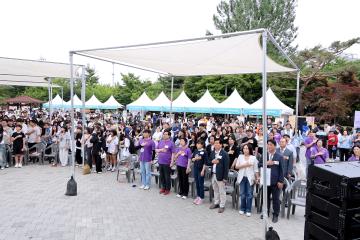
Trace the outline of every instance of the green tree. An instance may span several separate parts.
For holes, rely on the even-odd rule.
[[[227,0],[221,1],[217,8],[217,14],[213,14],[213,20],[216,28],[220,30],[223,33],[227,33],[262,28],[268,28],[282,48],[292,53],[296,48],[291,46],[291,45],[297,36],[297,32],[298,28],[294,26],[295,15],[295,11],[297,0],[263,0],[259,1],[253,0]]]
[[[88,64],[85,69],[86,83],[91,86],[95,84],[98,84],[99,78],[96,74],[96,72],[94,68],[91,68]]]

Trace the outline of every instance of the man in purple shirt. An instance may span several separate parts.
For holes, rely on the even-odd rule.
[[[173,158],[173,154],[175,151],[175,146],[171,139],[170,140],[171,134],[170,130],[166,129],[163,133],[162,139],[158,144],[155,151],[158,155],[158,159],[160,176],[159,177],[161,186],[160,193],[161,194],[167,195],[170,193],[171,183],[171,177],[170,179],[171,170],[170,165]]]
[[[139,189],[149,190],[150,189],[151,179],[151,164],[153,153],[155,149],[155,145],[154,141],[150,138],[151,132],[150,130],[146,129],[143,133],[143,139],[140,140],[138,144],[139,144],[138,148],[140,148],[140,154],[139,161],[140,159],[141,178],[142,184]]]

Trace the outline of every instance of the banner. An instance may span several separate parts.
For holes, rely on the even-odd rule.
[[[354,127],[355,129],[360,128],[360,111],[355,111],[354,122]]]

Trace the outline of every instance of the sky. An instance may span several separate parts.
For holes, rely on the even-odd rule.
[[[37,59],[45,59],[49,61],[69,62],[69,51],[83,49],[126,45],[130,44],[154,42],[204,36],[207,29],[214,33],[219,33],[214,27],[212,17],[220,0],[104,0],[100,1],[92,0],[1,0],[0,5],[0,57],[7,57]],[[309,48],[319,44],[327,46],[336,40],[346,40],[356,37],[360,37],[360,16],[358,12],[360,8],[360,0],[299,0],[298,4],[295,25],[299,27],[298,36],[295,43],[299,45],[299,49]],[[75,55],[73,63],[88,64],[95,69],[100,78],[101,83],[112,84],[113,67],[112,63],[106,63]],[[120,73],[132,72],[138,75],[143,79],[156,80],[158,75],[138,70],[121,67],[116,65],[114,69],[115,81],[121,83]],[[360,59],[360,45],[346,51]]]

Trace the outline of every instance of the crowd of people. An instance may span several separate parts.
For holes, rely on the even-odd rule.
[[[226,197],[225,185],[229,184],[229,171],[237,172],[237,182],[240,188],[240,214],[250,217],[253,197],[254,185],[260,183],[263,148],[267,144],[268,158],[267,167],[271,169],[270,183],[268,187],[268,210],[272,201],[273,213],[273,222],[277,222],[280,209],[280,192],[284,185],[284,178],[290,179],[296,172],[301,158],[305,157],[307,164],[321,164],[334,161],[360,161],[360,130],[354,130],[337,125],[305,126],[301,129],[296,129],[288,121],[284,123],[268,120],[268,128],[264,130],[261,123],[254,121],[244,121],[237,117],[225,118],[221,116],[182,117],[178,116],[174,119],[160,114],[148,114],[144,116],[128,114],[127,115],[90,113],[86,115],[86,122],[84,127],[80,113],[75,113],[76,127],[74,134],[76,165],[81,166],[85,158],[84,164],[98,174],[104,171],[115,171],[119,161],[129,158],[133,153],[138,156],[141,175],[141,189],[147,190],[151,189],[151,172],[155,160],[158,166],[160,186],[160,194],[169,196],[171,187],[171,174],[176,170],[179,184],[177,197],[187,199],[189,192],[189,175],[194,178],[196,189],[196,197],[193,203],[200,206],[204,200],[204,186],[205,176],[209,174],[214,194],[214,200],[210,207],[221,213],[225,211]],[[66,112],[54,112],[50,120],[45,111],[38,110],[30,112],[13,113],[5,112],[0,113],[0,169],[3,170],[13,164],[15,168],[22,168],[26,151],[36,151],[35,144],[42,143],[49,147],[44,151],[50,151],[53,143],[58,147],[59,160],[48,158],[52,166],[66,166],[70,163],[69,154],[71,150],[70,117]],[[301,156],[300,146],[306,147],[305,156]],[[264,133],[267,137],[267,142],[264,141]],[[14,161],[10,156],[14,156]]]

